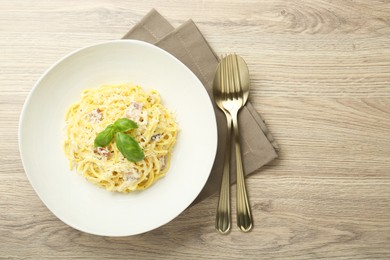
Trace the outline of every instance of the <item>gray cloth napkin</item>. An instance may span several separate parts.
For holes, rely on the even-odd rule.
[[[171,24],[153,8],[147,15],[126,34],[123,38],[140,40],[151,43],[167,51],[184,63],[200,80],[203,84],[211,98],[213,100],[212,91],[212,84],[218,63],[218,58],[209,45],[193,21],[189,20],[182,25],[175,29]],[[277,145],[260,116],[256,111],[249,101],[246,106],[240,111],[239,116],[242,152],[245,174],[250,174],[257,170],[277,157]],[[217,121],[218,131],[218,145],[216,158],[209,178],[205,186],[197,198],[194,203],[200,202],[202,200],[215,193],[219,190],[223,168],[224,157],[226,142],[226,122],[225,115],[216,106],[213,102]],[[231,183],[236,182],[235,167],[235,159],[232,155],[231,172]]]

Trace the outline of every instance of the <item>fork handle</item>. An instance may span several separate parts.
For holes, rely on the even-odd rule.
[[[218,231],[223,234],[227,233],[230,229],[231,225],[230,202],[230,170],[229,166],[230,158],[231,136],[231,129],[232,121],[231,117],[229,113],[225,112],[227,123],[226,143],[224,163],[223,172],[217,209],[215,226]]]
[[[241,149],[239,137],[239,132],[237,115],[238,111],[236,111],[232,115],[234,134],[235,147],[236,163],[237,185],[237,202],[236,200],[237,206],[237,224],[242,231],[247,232],[252,228],[253,224],[252,219],[252,215],[247,193],[246,188],[244,173],[243,165],[241,155]]]

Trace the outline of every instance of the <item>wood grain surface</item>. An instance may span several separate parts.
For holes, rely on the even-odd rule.
[[[0,258],[21,259],[64,258],[91,259],[236,259],[286,258],[307,259],[331,258],[346,259],[390,259],[390,1],[340,0],[278,0],[268,1],[242,0],[189,1],[65,0],[48,1],[2,0],[0,6],[0,136],[2,140],[0,162]],[[77,231],[58,220],[42,203],[27,180],[20,160],[17,137],[19,116],[24,101],[35,82],[50,65],[69,52],[87,45],[120,38],[151,9],[155,8],[176,27],[191,17],[218,54],[234,51],[244,57],[250,68],[252,79],[251,101],[264,118],[280,147],[280,158],[247,179],[255,226],[252,232],[242,234],[234,224],[231,234],[221,235],[214,230],[214,219],[217,196],[213,196],[194,206],[166,225],[148,233],[132,237],[116,238],[94,236]]]

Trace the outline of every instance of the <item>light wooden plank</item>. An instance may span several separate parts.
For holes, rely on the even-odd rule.
[[[122,259],[229,259],[233,258],[262,259],[317,259],[321,258],[356,259],[390,258],[390,18],[390,1],[277,0],[273,1],[255,0],[236,1],[230,0],[200,1],[159,1],[89,0],[85,1],[45,0],[31,1],[0,1],[0,136],[2,140],[0,162],[0,255],[5,258],[18,259],[34,258],[81,259],[117,258]],[[217,53],[236,52],[242,55],[248,63],[252,78],[251,101],[264,118],[280,147],[280,158],[247,179],[248,186],[255,222],[255,229],[247,234],[240,233],[234,225],[231,234],[224,236],[214,231],[214,218],[217,196],[212,197],[188,209],[173,221],[158,229],[138,236],[122,238],[100,237],[82,233],[69,227],[56,218],[42,203],[27,180],[19,157],[17,136],[19,115],[26,97],[39,76],[53,63],[72,50],[92,44],[120,38],[152,8],[156,8],[176,26],[192,17]]]

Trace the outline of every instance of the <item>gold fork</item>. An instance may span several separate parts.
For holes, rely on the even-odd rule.
[[[237,187],[237,224],[243,232],[247,232],[253,227],[251,211],[246,189],[243,165],[241,155],[241,150],[239,138],[239,131],[237,115],[239,111],[246,103],[249,93],[249,72],[245,61],[239,56],[234,53],[222,58],[217,71],[218,76],[214,82],[214,95],[217,104],[226,115],[228,123],[227,144],[224,168],[217,213],[216,226],[222,233],[226,233],[230,227],[230,204],[226,202],[226,198],[230,200],[229,195],[229,182],[229,172],[229,166],[225,166],[228,164],[230,147],[230,132],[231,122],[233,123],[236,161]],[[221,225],[223,228],[227,227],[227,230],[224,232],[220,230]],[[228,226],[225,222],[229,221]]]
[[[226,144],[222,179],[221,183],[218,203],[216,215],[216,219],[215,226],[218,231],[224,234],[228,232],[231,226],[230,201],[230,169],[229,164],[230,160],[231,138],[231,130],[232,120],[230,115],[228,111],[224,105],[227,99],[227,72],[226,61],[223,56],[220,63],[219,63],[213,84],[213,89],[214,99],[217,105],[224,113],[226,117],[227,121]]]

